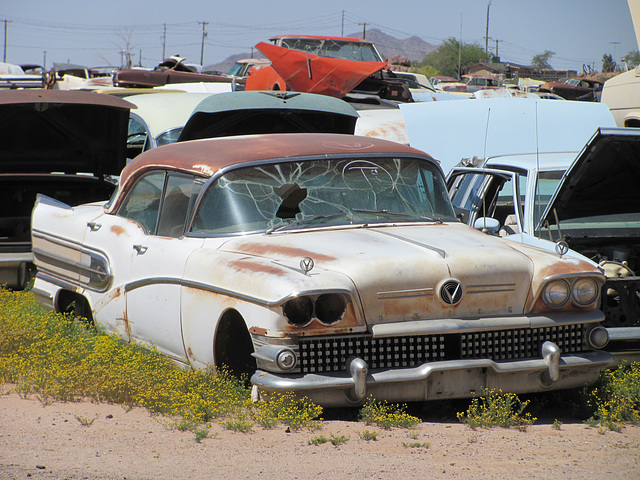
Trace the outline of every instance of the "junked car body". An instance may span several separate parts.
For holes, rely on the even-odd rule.
[[[75,204],[108,199],[115,189],[116,179],[126,162],[127,121],[130,109],[135,108],[133,104],[120,99],[89,92],[29,89],[0,91],[0,129],[3,133],[3,144],[0,154],[0,203],[2,210],[0,217],[0,283],[14,289],[23,289],[30,279],[33,268],[31,247],[30,226],[31,211],[38,193],[43,193],[58,200]]]
[[[388,63],[384,61],[370,40],[347,37],[330,37],[303,35],[279,35],[270,39],[271,43],[261,42],[256,45],[257,49],[271,61],[271,65],[252,69],[246,81],[246,90],[291,90],[301,92],[315,93],[343,98],[352,92],[400,102],[414,101],[408,86],[389,70]]]
[[[616,129],[613,118],[604,105],[576,102],[535,102],[514,99],[510,102],[485,100],[489,104],[453,105],[452,118],[440,114],[438,124],[432,123],[424,127],[446,144],[447,130],[463,115],[468,122],[476,122],[475,135],[470,126],[466,130],[470,142],[460,147],[472,150],[458,150],[449,146],[449,154],[439,150],[440,158],[476,154],[476,158],[467,158],[449,172],[448,188],[456,213],[465,223],[515,241],[555,251],[557,241],[565,242],[559,248],[571,247],[565,254],[589,259],[606,273],[607,281],[602,290],[602,309],[606,316],[605,324],[612,339],[608,347],[620,359],[629,359],[640,352],[640,280],[637,274],[640,270],[640,215],[638,147],[640,136],[634,129]],[[407,125],[412,144],[422,125],[410,118]],[[431,117],[434,108],[416,106],[410,110],[428,110]],[[549,206],[555,195],[559,199]],[[557,191],[561,182],[566,186]],[[545,123],[537,126],[536,119]],[[509,134],[518,130],[518,136]]]
[[[493,158],[481,163],[481,168],[454,168],[449,179],[449,187],[454,206],[464,220],[481,228],[488,217],[496,220],[496,227],[500,224],[500,234],[509,239],[555,249],[555,243],[560,242],[571,249],[568,253],[577,252],[598,264],[606,274],[607,280],[602,289],[602,309],[607,317],[603,323],[608,329],[611,339],[608,349],[615,352],[618,358],[630,360],[640,352],[640,239],[640,199],[637,186],[640,181],[638,156],[640,145],[640,134],[631,129],[599,129],[579,153],[515,155]]]
[[[291,92],[248,92],[240,91],[214,94],[200,93],[170,93],[142,94],[124,98],[137,106],[129,121],[128,151],[129,159],[149,149],[179,141],[256,133],[285,133],[302,132],[353,133],[358,115],[352,106],[336,98],[312,94]]]
[[[41,196],[34,209],[32,232],[38,272],[33,290],[41,306],[59,311],[75,306],[77,312],[127,340],[154,343],[159,351],[183,365],[199,368],[225,365],[234,373],[249,373],[256,394],[293,391],[325,406],[363,404],[370,394],[379,400],[404,401],[466,397],[482,394],[484,387],[523,392],[573,387],[593,381],[613,357],[603,350],[607,331],[598,325],[604,316],[596,306],[604,277],[593,264],[482,234],[458,221],[448,198],[441,169],[433,159],[419,150],[384,140],[348,135],[299,133],[228,137],[177,143],[143,152],[124,168],[117,193],[108,202],[71,206]]]

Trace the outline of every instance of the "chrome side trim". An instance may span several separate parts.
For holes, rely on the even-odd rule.
[[[444,260],[448,255],[445,250],[429,245],[406,238],[401,235],[397,235],[390,232],[377,229],[372,230],[380,234],[392,237],[403,241],[432,251],[440,255]]]
[[[350,290],[344,289],[310,290],[292,293],[274,301],[272,301],[244,294],[219,287],[198,282],[183,279],[178,281],[182,286],[224,295],[234,298],[263,306],[269,308],[277,307],[283,304],[290,299],[302,295],[307,295],[311,296],[329,293],[335,293],[347,295],[352,302],[354,301]]]
[[[404,298],[427,297],[434,295],[434,288],[425,288],[421,289],[415,289],[405,290],[391,291],[377,292],[376,296],[378,300],[382,300]]]

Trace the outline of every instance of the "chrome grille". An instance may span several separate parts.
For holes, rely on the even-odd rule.
[[[583,340],[587,326],[579,324],[552,327],[428,335],[375,338],[370,335],[355,335],[335,337],[324,337],[304,338],[300,340],[299,357],[302,373],[318,373],[344,371],[347,359],[356,356],[364,360],[371,369],[415,367],[424,363],[447,360],[487,358],[493,360],[506,360],[532,358],[541,358],[541,346],[546,341],[551,341],[557,344],[563,354],[577,353],[587,350]]]
[[[488,358],[494,360],[504,360],[541,357],[541,347],[545,341],[550,340],[556,343],[562,353],[575,353],[583,350],[583,336],[584,326],[575,324],[552,327],[466,333],[461,335],[461,353],[460,358],[466,359],[479,358]]]

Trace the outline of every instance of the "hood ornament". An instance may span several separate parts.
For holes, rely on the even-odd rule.
[[[300,262],[300,267],[307,276],[314,267],[314,261],[312,258],[308,257],[304,257]]]
[[[562,258],[565,254],[566,255],[569,250],[569,247],[567,242],[563,241],[557,241],[555,245],[555,249],[556,253]]]

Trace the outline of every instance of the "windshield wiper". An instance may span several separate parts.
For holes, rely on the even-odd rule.
[[[352,209],[353,212],[363,213],[370,214],[378,214],[408,218],[424,220],[431,221],[437,223],[442,223],[441,219],[425,216],[415,214],[406,212],[399,212],[387,210],[356,209]]]
[[[343,216],[350,218],[349,214],[342,212],[337,213],[322,215],[317,215],[296,220],[292,221],[288,223],[272,227],[266,230],[265,234],[270,234],[279,230],[298,225],[322,219],[328,219]]]

